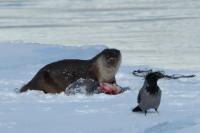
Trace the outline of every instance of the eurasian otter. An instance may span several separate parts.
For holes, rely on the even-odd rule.
[[[24,92],[28,90],[40,90],[44,92],[45,93],[59,93],[65,91],[66,87],[73,82],[81,78],[87,79],[89,78],[94,80],[98,82],[99,83],[105,82],[110,83],[114,83],[116,82],[115,77],[121,62],[121,54],[119,50],[115,49],[106,49],[91,59],[89,60],[67,59],[52,63],[47,65],[40,69],[38,73],[33,77],[33,79],[20,89],[20,92]]]

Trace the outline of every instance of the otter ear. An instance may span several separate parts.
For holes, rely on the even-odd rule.
[[[102,54],[104,52],[106,52],[110,49],[108,48],[104,48],[106,49],[102,50]]]

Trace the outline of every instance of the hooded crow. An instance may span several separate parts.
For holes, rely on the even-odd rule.
[[[160,104],[161,98],[161,91],[158,85],[157,86],[157,81],[162,78],[164,78],[164,75],[160,72],[150,72],[145,76],[145,80],[143,86],[140,90],[137,98],[138,106],[137,106],[131,111],[136,112],[144,111],[146,116],[147,110],[151,109],[155,109],[156,112],[158,112],[157,110]]]

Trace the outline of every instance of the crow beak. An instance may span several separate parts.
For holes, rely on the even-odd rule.
[[[167,75],[163,75],[163,79],[164,78],[169,80],[171,77]]]

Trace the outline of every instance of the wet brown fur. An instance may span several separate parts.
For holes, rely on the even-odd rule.
[[[20,92],[24,92],[28,90],[39,90],[44,92],[45,93],[59,93],[65,91],[66,87],[73,82],[81,78],[85,79],[90,78],[95,80],[99,82],[116,82],[115,79],[115,75],[116,73],[114,72],[113,75],[109,75],[113,78],[106,79],[102,78],[104,76],[102,71],[101,67],[98,63],[99,60],[104,60],[108,59],[103,57],[106,56],[110,54],[111,58],[113,55],[115,59],[114,63],[107,66],[106,67],[104,63],[103,65],[103,71],[108,68],[108,70],[110,66],[114,70],[112,71],[117,71],[120,64],[121,59],[121,55],[119,50],[113,49],[105,49],[100,53],[93,58],[89,60],[68,59],[52,63],[45,66],[41,69],[39,71],[33,78],[32,80],[25,85],[20,89]]]

